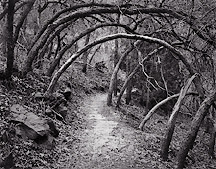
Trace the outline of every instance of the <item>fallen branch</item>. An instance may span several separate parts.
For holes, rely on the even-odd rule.
[[[54,109],[50,108],[50,109],[61,121],[65,124],[67,124],[62,115],[55,111]]]

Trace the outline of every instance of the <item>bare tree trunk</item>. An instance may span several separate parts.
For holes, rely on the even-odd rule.
[[[212,95],[208,96],[201,104],[192,122],[191,128],[186,137],[186,138],[183,142],[179,151],[178,157],[177,160],[177,169],[183,169],[184,167],[185,160],[187,155],[189,151],[193,146],[193,144],[195,140],[200,126],[203,120],[206,115],[208,110],[213,103],[216,98],[216,91],[214,91]]]
[[[167,130],[165,134],[163,140],[162,138],[161,151],[161,157],[163,160],[167,160],[168,159],[168,155],[169,147],[173,134],[175,126],[175,124],[180,107],[182,104],[188,90],[193,80],[197,75],[197,73],[190,78],[182,88],[180,92],[180,94],[176,103],[174,107],[171,115],[167,125]]]
[[[50,43],[52,43],[55,37],[61,33],[61,31],[62,31],[70,25],[72,23],[68,22],[70,23],[67,23],[63,25],[57,30],[56,31],[52,36],[50,36],[45,44],[38,55],[39,55],[38,58],[43,58],[43,57],[45,54]],[[56,58],[59,56],[54,57]]]
[[[215,159],[214,148],[215,144],[216,130],[216,126],[215,115],[215,111],[214,113],[215,109],[213,107],[210,113],[209,111],[210,115],[210,119],[211,129],[210,133],[211,135],[209,143],[209,150],[208,152],[211,157]]]
[[[27,16],[31,10],[36,0],[30,0],[25,6],[25,7],[21,15],[21,18],[20,18],[15,30],[14,37],[14,42],[16,42],[19,36],[19,33],[22,26]]]
[[[119,95],[117,100],[116,107],[119,107],[121,103],[121,97],[122,97],[125,90],[129,82],[139,69],[140,67],[139,63],[130,74],[125,81],[122,87]]]
[[[130,79],[127,86],[126,91],[126,95],[125,100],[127,105],[130,103],[131,99],[131,95],[133,86],[132,79]]]
[[[6,15],[8,11],[8,6],[6,6],[6,2],[1,4],[3,9],[4,9],[3,13],[5,14],[3,16],[2,14],[3,29],[2,27],[3,31],[2,36],[3,36],[2,41],[2,49],[1,47],[3,55],[6,59],[7,57],[7,30],[6,26],[7,24],[6,19]]]
[[[49,48],[48,47],[47,59],[50,59],[52,55],[53,46],[53,42],[51,42]]]
[[[61,51],[61,39],[60,34],[58,34],[56,35],[57,39],[57,46],[55,51],[54,58],[56,58],[59,51],[60,49]]]
[[[209,152],[208,152],[210,156],[214,159],[215,159],[214,149],[215,145],[216,131],[216,126],[215,123],[211,132],[211,135],[209,145]]]
[[[95,50],[91,57],[90,57],[88,65],[89,63],[90,65],[95,55],[98,51],[100,49],[101,45],[99,45]]]
[[[126,95],[125,100],[127,105],[130,103],[131,99],[131,95],[133,84],[132,83],[132,79],[130,79],[127,85],[126,91]],[[127,57],[126,65],[126,69],[127,77],[130,75],[131,67],[132,66],[131,63],[131,57],[129,57],[131,56]]]
[[[148,112],[149,110],[150,94],[149,84],[147,81],[146,85],[147,89],[146,94],[146,101],[145,112]],[[142,94],[144,93],[143,91]],[[144,90],[144,89],[143,88],[143,90]]]
[[[83,56],[83,60],[84,66],[83,64],[82,72],[85,73],[87,72],[87,68],[88,62],[87,64],[88,56],[89,52],[87,50],[85,53],[84,51],[82,58]],[[86,46],[89,42],[91,33],[90,35],[90,33],[86,35],[86,39],[85,44]]]
[[[15,43],[14,45],[13,30],[14,14],[15,0],[9,0],[8,2],[8,6],[7,23],[6,27],[7,29],[7,65],[6,69],[5,76],[6,79],[10,79],[13,71],[14,54],[14,49]]]
[[[118,39],[115,39],[115,43],[114,56],[114,67],[116,67],[116,64],[117,66],[119,55],[118,57],[119,44]],[[114,89],[113,87],[114,96],[117,96],[117,92],[118,80],[117,73],[116,76],[114,78]],[[117,14],[117,18],[116,21],[119,25],[120,18],[120,14]],[[116,25],[114,32],[116,35],[118,32],[118,28]]]
[[[115,77],[116,77],[118,72],[120,68],[120,66],[122,62],[129,53],[133,50],[133,46],[131,46],[121,57],[116,65],[111,77],[109,89],[108,94],[107,100],[107,104],[109,107],[112,103],[112,96],[114,89]]]

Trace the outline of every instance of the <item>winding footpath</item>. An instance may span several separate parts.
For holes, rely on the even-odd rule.
[[[86,128],[80,139],[80,151],[79,162],[77,162],[74,168],[79,169],[85,169],[89,168],[94,169],[125,169],[136,168],[136,163],[134,153],[136,139],[134,137],[134,129],[120,122],[120,118],[116,112],[110,107],[106,106],[106,94],[98,94],[86,99],[82,108],[82,111],[86,112],[86,117],[88,121]]]

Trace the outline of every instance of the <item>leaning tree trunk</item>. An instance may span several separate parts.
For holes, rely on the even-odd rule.
[[[180,94],[176,103],[174,107],[171,115],[167,125],[167,130],[163,139],[162,138],[161,151],[161,157],[163,160],[167,160],[168,159],[168,155],[169,147],[173,134],[175,128],[175,124],[180,107],[181,106],[189,88],[193,80],[197,75],[197,73],[190,78],[182,88],[180,92]]]
[[[139,69],[140,67],[139,63],[130,74],[125,81],[122,87],[119,95],[117,100],[116,107],[119,107],[121,103],[121,99],[127,86],[129,82]]]
[[[13,71],[14,54],[14,49],[15,43],[14,45],[13,30],[14,14],[15,0],[9,0],[8,3],[8,8],[7,21],[6,25],[7,33],[7,64],[5,75],[6,80],[7,79],[10,79]]]
[[[16,24],[16,28],[14,34],[14,41],[16,42],[19,36],[20,30],[24,23],[34,4],[36,0],[29,0],[25,6],[23,12],[21,14],[21,18],[20,16],[19,21],[17,25]]]
[[[191,128],[186,137],[186,138],[182,144],[178,154],[177,163],[177,169],[183,169],[184,167],[185,160],[187,155],[189,151],[193,146],[193,144],[195,140],[200,126],[203,120],[206,115],[208,110],[215,100],[216,98],[216,89],[213,94],[206,98],[201,104],[192,122]]]
[[[210,113],[209,111],[210,116],[210,120],[211,128],[210,133],[211,135],[209,143],[209,148],[208,152],[211,157],[215,159],[214,150],[215,143],[216,131],[216,125],[214,108],[213,107]]]
[[[112,95],[114,90],[115,80],[115,79],[120,68],[120,66],[122,62],[129,53],[133,50],[133,46],[131,46],[121,57],[116,65],[111,77],[109,88],[107,100],[107,104],[109,107],[112,103]]]

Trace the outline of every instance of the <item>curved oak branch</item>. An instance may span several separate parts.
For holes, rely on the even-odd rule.
[[[123,38],[141,40],[146,41],[152,43],[156,43],[161,45],[165,47],[171,51],[179,57],[186,66],[188,70],[194,74],[195,70],[193,68],[187,61],[179,50],[176,49],[171,45],[163,40],[156,38],[149,37],[147,36],[130,34],[122,33],[118,33],[120,34],[115,34],[106,36],[99,39],[87,45],[78,51],[74,54],[67,60],[65,64],[63,64],[61,68],[55,73],[49,86],[46,93],[50,95],[53,91],[56,83],[61,75],[73,62],[73,61],[77,59],[81,54],[89,49],[94,46],[101,43],[119,38]]]

